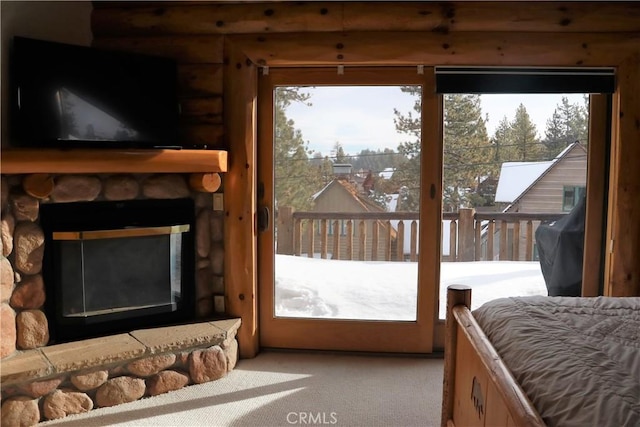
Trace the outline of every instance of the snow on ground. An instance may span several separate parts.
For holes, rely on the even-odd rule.
[[[275,299],[277,316],[288,317],[309,317],[372,320],[416,320],[417,263],[327,260],[283,255],[276,255]],[[472,287],[472,310],[490,300],[508,296],[547,295],[547,289],[538,262],[494,261],[478,262],[445,262],[441,263],[440,300],[440,319],[445,317],[446,287],[451,284],[464,284]]]

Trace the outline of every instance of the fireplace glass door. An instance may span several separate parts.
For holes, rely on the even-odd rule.
[[[131,331],[137,329],[175,324],[193,319],[195,308],[194,264],[195,260],[194,235],[194,202],[190,199],[171,200],[137,200],[118,202],[102,202],[46,204],[41,207],[41,225],[45,234],[45,251],[43,273],[47,295],[45,306],[52,339],[58,342]]]
[[[190,224],[182,224],[174,226],[124,229],[120,230],[103,230],[91,232],[53,232],[53,238],[59,258],[60,272],[60,279],[65,285],[62,290],[61,316],[66,317],[83,317],[88,319],[94,316],[119,313],[123,318],[136,310],[145,309],[149,312],[171,312],[177,310],[177,304],[181,299],[181,261],[182,233],[190,231]]]

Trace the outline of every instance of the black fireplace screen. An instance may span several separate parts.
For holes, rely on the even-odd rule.
[[[151,229],[138,229],[120,230],[112,235],[106,232],[93,236],[87,233],[53,233],[53,239],[60,256],[60,280],[64,282],[61,314],[66,317],[81,316],[85,317],[145,308],[166,308],[170,311],[175,310],[177,302],[181,300],[181,234],[189,230],[189,224],[175,227],[156,227],[157,235],[147,236],[138,234]],[[129,237],[121,237],[121,231],[130,231]]]
[[[189,199],[174,200],[150,200],[123,202],[104,202],[46,205],[42,207],[41,220],[46,238],[44,276],[47,292],[47,313],[52,331],[58,341],[62,341],[125,331],[137,328],[162,325],[185,320],[193,315],[194,286],[193,281],[193,202]]]

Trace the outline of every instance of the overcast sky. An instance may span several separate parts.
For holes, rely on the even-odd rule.
[[[412,110],[413,98],[403,92],[396,86],[356,87],[333,87],[304,88],[311,95],[310,102],[314,105],[310,107],[300,104],[292,104],[287,111],[287,116],[295,122],[295,127],[301,130],[304,140],[309,142],[309,148],[329,156],[336,142],[340,142],[348,154],[355,154],[366,148],[373,150],[387,148],[396,149],[400,142],[408,140],[407,136],[396,132],[394,122],[394,108],[404,113]],[[561,100],[562,94],[545,94],[541,95],[481,95],[483,115],[488,114],[487,132],[492,136],[499,121],[505,116],[510,120],[514,119],[515,112],[520,103],[524,104],[538,132],[539,137],[543,137],[546,123]],[[582,94],[571,94],[566,95],[571,103],[582,102]]]

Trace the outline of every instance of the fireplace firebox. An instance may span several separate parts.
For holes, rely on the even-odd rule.
[[[43,272],[46,294],[45,310],[48,318],[50,335],[53,342],[63,342],[129,331],[142,328],[175,324],[193,319],[195,308],[194,262],[195,258],[194,239],[194,204],[192,199],[154,200],[140,200],[42,204],[40,212],[40,223],[45,235],[45,246]]]

